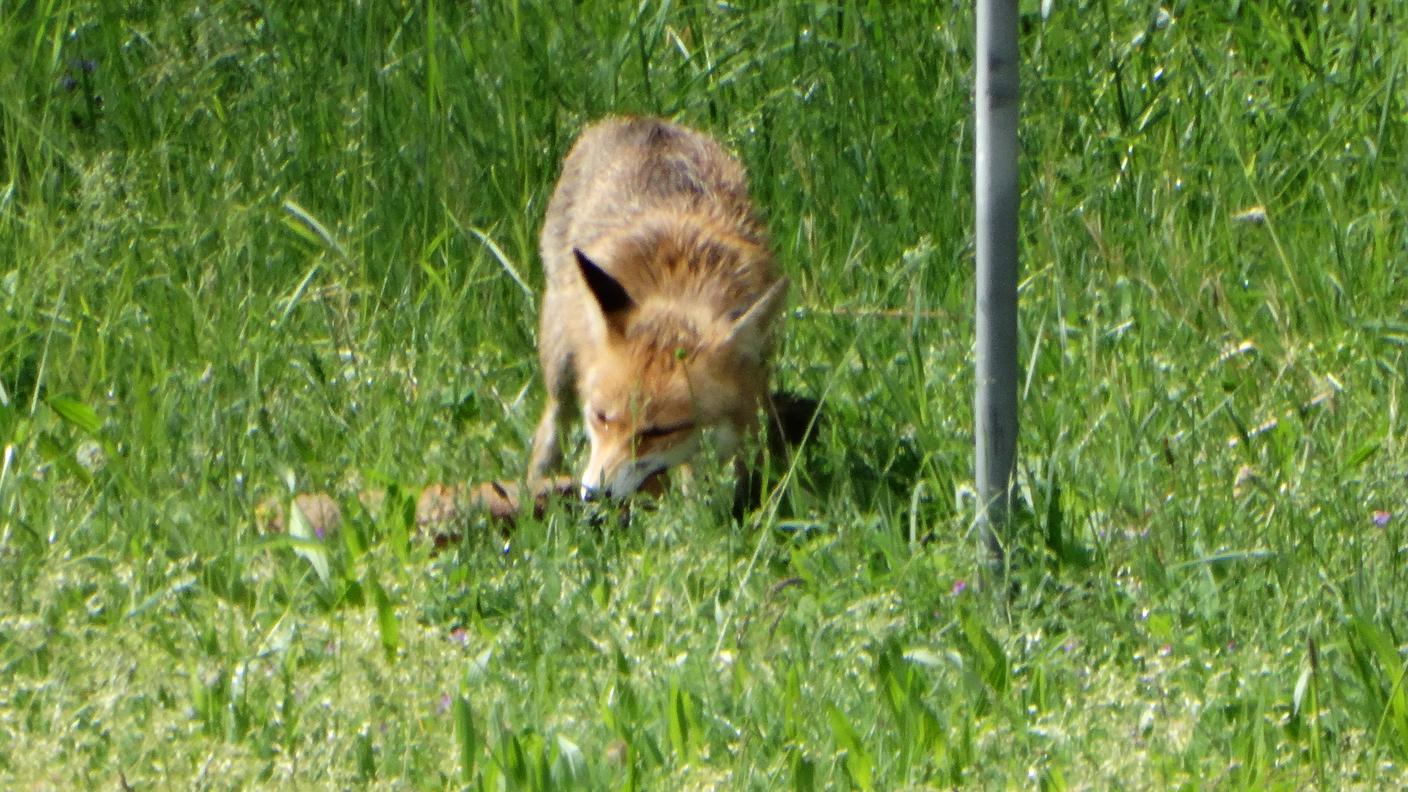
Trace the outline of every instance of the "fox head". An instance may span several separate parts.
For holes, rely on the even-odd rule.
[[[749,303],[720,310],[718,302],[683,286],[678,293],[650,289],[639,301],[618,281],[578,249],[573,253],[600,317],[600,338],[577,360],[579,397],[591,446],[589,461],[581,476],[583,494],[623,497],[636,491],[653,476],[690,459],[708,442],[723,457],[731,456],[756,423],[761,398],[766,391],[770,327],[786,293],[787,279],[779,279]]]

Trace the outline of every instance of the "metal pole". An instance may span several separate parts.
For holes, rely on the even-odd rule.
[[[1004,563],[1003,541],[999,534],[1007,523],[1018,430],[1017,399],[1018,368],[1017,343],[1018,225],[1018,137],[1019,97],[1018,0],[977,0],[976,135],[976,160],[975,167],[977,268],[976,279],[976,368],[975,429],[979,527],[989,563],[1000,569]]]

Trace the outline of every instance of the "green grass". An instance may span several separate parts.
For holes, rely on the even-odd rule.
[[[1408,349],[1408,35],[1393,4],[1053,3],[1024,17],[1021,516],[1008,539],[1021,562],[1011,594],[980,587],[971,490],[971,12],[968,4],[680,3],[466,4],[108,3],[0,3],[0,787],[15,788],[483,787],[702,788],[1383,789],[1408,782],[1406,353]],[[520,476],[540,395],[535,377],[536,232],[562,155],[585,122],[611,112],[661,113],[714,132],[745,160],[795,290],[777,377],[782,388],[823,398],[825,418],[793,473],[775,476],[766,507],[734,522],[726,492],[671,498],[623,527],[594,528],[564,509],[521,524],[509,543],[481,521],[445,553],[414,537],[403,508],[426,483]],[[324,542],[260,535],[254,509],[265,499],[324,489],[343,501],[347,524]],[[356,491],[388,487],[390,508],[372,515],[356,507]]]

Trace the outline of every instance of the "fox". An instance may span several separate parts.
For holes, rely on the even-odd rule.
[[[589,441],[589,457],[577,481],[582,499],[629,497],[646,485],[657,488],[666,470],[689,464],[707,443],[738,467],[740,448],[759,431],[759,413],[767,408],[778,318],[790,284],[776,264],[765,223],[750,197],[744,167],[711,136],[661,118],[613,117],[587,126],[570,149],[547,207],[539,242],[546,283],[540,306],[538,348],[546,399],[534,436],[527,479],[532,485],[544,483],[563,461],[563,439],[579,413]]]

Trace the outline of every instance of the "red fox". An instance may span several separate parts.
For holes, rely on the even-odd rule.
[[[578,404],[590,439],[590,456],[580,478],[583,496],[627,497],[656,474],[692,459],[707,437],[722,456],[735,456],[742,441],[758,431],[758,411],[766,405],[776,322],[789,282],[777,272],[765,227],[748,196],[744,169],[710,137],[664,120],[617,117],[588,126],[570,152],[548,207],[539,244],[547,281],[540,314],[539,353],[548,397],[534,437],[528,480],[541,483],[562,459],[562,435]]]

